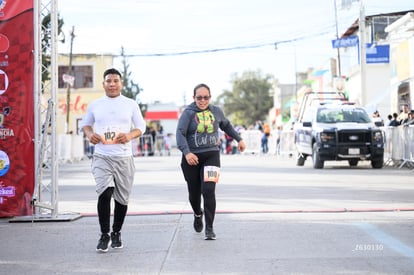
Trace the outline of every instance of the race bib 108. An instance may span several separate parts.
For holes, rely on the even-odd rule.
[[[220,167],[214,166],[205,166],[204,169],[204,182],[213,182],[217,183],[219,179],[220,173]]]

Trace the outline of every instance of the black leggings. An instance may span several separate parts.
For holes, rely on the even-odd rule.
[[[212,227],[214,220],[216,208],[216,200],[215,193],[216,183],[212,181],[204,181],[203,174],[205,166],[213,166],[220,167],[220,155],[219,151],[212,151],[210,152],[198,153],[199,164],[195,166],[189,165],[186,160],[184,154],[182,158],[181,166],[185,180],[186,180],[188,189],[190,203],[194,213],[198,215],[202,213],[201,206],[201,195],[203,196],[205,220],[206,226]]]
[[[111,201],[112,195],[114,191],[114,187],[108,187],[98,198],[97,208],[101,233],[105,234],[110,232],[110,225]],[[113,227],[112,225],[113,232],[120,232],[122,228],[127,211],[127,205],[123,205],[115,200],[114,216]]]

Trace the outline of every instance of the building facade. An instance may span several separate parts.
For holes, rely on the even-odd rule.
[[[68,54],[59,54],[58,59],[58,83],[57,130],[59,134],[80,134],[80,122],[87,109],[90,102],[104,95],[103,82],[103,74],[105,70],[113,66],[114,60],[114,56],[109,54],[107,55],[85,54],[73,54],[72,57]],[[70,86],[67,83],[71,78],[73,81]],[[72,72],[69,72],[69,64],[72,64],[71,68]],[[73,78],[67,76],[70,74]]]
[[[410,12],[386,28],[390,45],[391,71],[390,69],[391,78],[390,82],[391,88],[391,112],[400,112],[402,104],[408,104],[410,109],[414,109],[414,30],[414,12]]]

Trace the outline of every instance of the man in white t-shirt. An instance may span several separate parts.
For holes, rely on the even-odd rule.
[[[401,126],[401,124],[402,124],[404,120],[408,118],[408,113],[410,112],[409,107],[409,105],[407,104],[403,104],[402,107],[402,109],[399,115],[398,116],[397,120]]]
[[[81,125],[84,133],[91,143],[95,145],[92,163],[92,172],[95,179],[98,198],[97,206],[101,235],[96,250],[99,252],[107,252],[110,244],[112,248],[123,248],[120,233],[127,211],[128,200],[131,192],[134,179],[135,169],[132,151],[131,140],[139,137],[145,132],[146,124],[138,105],[134,100],[121,95],[122,83],[122,77],[119,71],[113,68],[105,71],[103,85],[106,95],[90,103],[86,115],[83,117]],[[110,224],[111,202],[113,196],[115,203],[112,231],[110,234]]]

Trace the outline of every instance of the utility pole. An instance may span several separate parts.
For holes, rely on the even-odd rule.
[[[365,26],[365,14],[364,1],[360,0],[360,5],[359,26],[359,41],[360,63],[360,69],[361,87],[360,96],[361,102],[359,103],[363,106],[366,106],[368,102],[367,101],[366,78],[366,43],[365,39],[366,35]]]
[[[186,106],[186,92],[183,92],[183,97],[182,95],[183,102],[183,106]]]
[[[337,59],[338,73],[337,77],[342,78],[341,67],[340,50],[339,46],[337,49]],[[336,35],[336,39],[339,39],[338,23],[337,8],[337,4],[336,0],[334,0],[335,16]]]
[[[71,84],[69,80],[67,83],[67,90],[66,109],[66,134],[69,134],[70,132],[69,128],[70,114],[70,109],[71,89]],[[74,26],[72,26],[72,30],[70,34],[71,38],[70,49],[69,58],[68,75],[72,76],[72,61],[73,41],[75,36],[74,33]]]
[[[295,41],[293,41],[294,57],[294,68],[295,84],[295,102],[297,102],[298,86],[298,77],[297,60],[297,53],[296,48]]]

